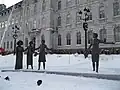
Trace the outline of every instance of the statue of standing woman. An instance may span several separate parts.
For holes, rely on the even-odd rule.
[[[22,69],[23,67],[23,55],[24,49],[22,45],[23,45],[23,41],[19,40],[17,43],[16,52],[16,60],[15,69]]]
[[[33,68],[33,55],[34,51],[33,42],[31,40],[29,43],[29,46],[24,50],[27,51],[27,68],[28,70],[28,66],[31,65],[32,70]]]

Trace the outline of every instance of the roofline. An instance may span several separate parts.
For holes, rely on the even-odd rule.
[[[20,4],[21,5],[23,1],[23,0],[19,2],[5,9],[1,11],[0,12],[1,13],[2,13],[8,10],[13,9],[11,8],[15,5],[19,5]]]

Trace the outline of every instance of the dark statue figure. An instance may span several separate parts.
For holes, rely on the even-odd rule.
[[[24,48],[22,47],[23,43],[23,41],[19,40],[17,43],[18,46],[16,48],[16,53],[15,51],[16,55],[16,60],[15,69],[22,69],[23,67],[23,56]]]
[[[38,66],[38,70],[40,70],[41,62],[43,62],[43,69],[45,69],[45,64],[46,60],[45,53],[45,49],[50,50],[45,43],[45,40],[43,40],[42,39],[41,44],[38,48],[34,49],[37,50],[39,49],[39,57],[38,64],[39,62]]]
[[[92,50],[91,55],[92,53],[92,59],[93,71],[95,71],[95,66],[96,66],[96,71],[98,74],[99,61],[99,53],[100,55],[99,43],[110,44],[115,44],[112,42],[106,42],[98,39],[98,34],[96,33],[93,34],[93,39],[88,49],[90,49],[92,45]],[[95,64],[96,64],[96,65],[95,65]]]
[[[34,51],[33,42],[31,40],[29,43],[29,46],[24,50],[27,51],[27,68],[28,70],[28,66],[31,65],[32,70],[33,68],[33,55]]]

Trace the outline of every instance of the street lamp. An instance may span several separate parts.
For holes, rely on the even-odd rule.
[[[15,56],[16,48],[16,39],[18,38],[19,28],[18,29],[17,25],[16,25],[12,27],[13,31],[12,32],[12,36],[14,40],[14,54]]]
[[[88,57],[87,50],[87,37],[88,25],[87,20],[88,22],[89,18],[90,10],[86,8],[85,7],[82,13],[81,9],[79,12],[79,13],[81,16],[80,15],[81,20],[83,20],[84,21],[83,26],[83,28],[85,32],[85,54],[84,54],[86,59],[87,55]],[[82,18],[82,16],[83,12],[84,12],[84,18]]]

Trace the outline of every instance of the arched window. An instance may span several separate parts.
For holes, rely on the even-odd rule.
[[[77,44],[81,44],[81,33],[79,32],[76,33],[77,40]]]
[[[79,13],[79,9],[76,13],[76,23],[81,22],[82,18],[80,14]]]
[[[61,1],[58,1],[58,10],[61,10]]]
[[[38,13],[37,12],[37,4],[34,4],[34,14]]]
[[[106,29],[104,28],[100,30],[100,40],[105,41],[106,41],[107,35]]]
[[[38,1],[39,0],[34,0],[34,3],[37,3]]]
[[[66,41],[67,39],[66,43],[67,45],[71,45],[71,34],[69,32],[66,36]]]
[[[114,28],[114,34],[115,42],[120,42],[120,25],[116,26]]]
[[[61,46],[61,35],[59,33],[58,38],[58,46]]]
[[[104,4],[102,2],[99,7],[99,16],[100,20],[101,18],[105,18],[105,11]]]
[[[90,44],[92,40],[93,36],[93,31],[91,30],[89,31],[88,32],[88,44]]]
[[[42,22],[43,28],[46,24],[45,17],[42,17]]]
[[[9,49],[9,41],[7,41],[7,49]]]
[[[66,17],[66,24],[70,24],[70,13],[68,13]]]
[[[46,0],[43,0],[42,5],[42,11],[45,11],[46,7]]]
[[[89,20],[92,20],[92,13],[90,9]]]
[[[33,28],[36,29],[37,23],[35,19],[33,22]]]
[[[80,4],[80,0],[75,0],[76,5],[77,4]]]
[[[66,0],[66,7],[70,6],[72,4],[72,0]]]
[[[12,50],[13,46],[13,41],[11,41],[10,47]]]
[[[4,46],[3,46],[5,50],[6,48],[6,42],[4,42]]]
[[[119,10],[120,8],[118,0],[116,0],[115,2],[114,0],[113,7],[113,16],[115,16],[120,15],[120,11]]]
[[[41,37],[41,40],[45,40],[45,38],[44,33]]]
[[[61,16],[59,16],[58,19],[58,26],[61,26]]]

